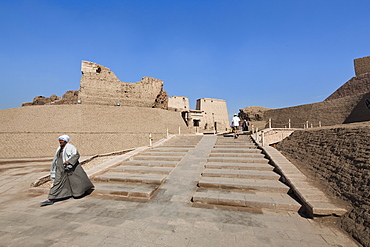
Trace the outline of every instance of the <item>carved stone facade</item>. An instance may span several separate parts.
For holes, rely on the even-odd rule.
[[[200,110],[204,112],[203,115],[203,120],[200,124],[200,128],[201,127],[205,129],[214,130],[218,132],[228,130],[230,127],[228,116],[228,112],[227,108],[226,101],[221,99],[202,98],[197,100],[196,105],[196,110]]]
[[[168,99],[168,108],[177,111],[187,111],[190,109],[188,97],[177,96],[173,96]]]
[[[169,98],[169,109],[180,111],[182,112],[182,116],[184,120],[189,127],[195,127],[197,131],[202,132],[207,132],[211,131],[216,132],[222,132],[229,129],[228,110],[227,112],[226,100],[206,98],[198,99],[196,103],[196,110],[190,110],[189,102],[187,97],[179,96],[173,96]]]
[[[168,98],[167,94],[163,89],[163,81],[161,80],[149,77],[144,77],[140,82],[132,83],[121,82],[110,69],[92,62],[82,61],[82,65],[81,69],[82,75],[80,83],[79,99],[82,104],[113,105],[135,106],[168,109]]]

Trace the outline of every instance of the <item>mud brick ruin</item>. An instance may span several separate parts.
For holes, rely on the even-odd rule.
[[[370,72],[370,56],[369,56],[361,58],[355,59],[354,60],[355,73],[357,77],[358,76],[362,74]]]
[[[81,69],[82,75],[80,84],[79,97],[80,102],[86,104],[113,105],[117,104],[127,106],[146,107],[168,109],[168,98],[167,94],[163,89],[163,81],[161,80],[149,77],[144,77],[140,82],[130,83],[121,82],[110,69],[92,62],[82,61],[82,65]]]

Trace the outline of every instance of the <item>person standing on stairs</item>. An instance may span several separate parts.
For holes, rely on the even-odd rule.
[[[234,135],[233,135],[235,139],[238,138],[238,133],[237,133],[239,128],[240,120],[240,118],[236,115],[238,114],[234,114],[234,116],[231,123],[231,126],[233,130]]]
[[[58,147],[51,165],[50,178],[53,182],[53,184],[49,192],[48,200],[40,203],[40,206],[44,206],[51,205],[57,200],[66,199],[72,197],[77,198],[81,197],[90,192],[91,192],[94,186],[81,166],[78,160],[80,156],[75,146],[69,143],[70,138],[66,135],[63,135],[58,138],[60,146]]]

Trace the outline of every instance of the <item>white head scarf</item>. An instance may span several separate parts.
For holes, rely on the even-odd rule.
[[[59,140],[63,140],[67,142],[68,143],[70,139],[71,138],[67,135],[62,135],[57,139]]]

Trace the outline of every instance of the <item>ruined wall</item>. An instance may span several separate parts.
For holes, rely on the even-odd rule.
[[[51,105],[56,104],[54,105],[69,104],[77,104],[78,98],[78,91],[70,90],[71,91],[67,91],[60,99],[60,97],[56,95],[52,95],[49,97],[40,96],[36,96],[33,100],[33,102],[22,103],[22,106],[41,105]]]
[[[317,127],[320,121],[322,126],[328,126],[343,123],[347,118],[355,107],[363,97],[362,95],[354,95],[356,96],[351,96],[328,101],[285,108],[264,111],[263,117],[266,122],[266,128],[267,126],[267,122],[271,117],[272,123],[272,127],[281,128],[288,127],[288,122],[290,118],[291,121],[291,128],[303,128],[303,125],[308,121],[310,127],[313,123],[313,127]]]
[[[169,98],[168,99],[168,108],[175,109],[177,109],[177,111],[189,111],[190,109],[188,97],[178,96],[173,96]]]
[[[324,100],[327,101],[332,100],[344,97],[356,95],[365,93],[370,92],[370,71],[369,73],[365,73],[352,78],[344,84],[333,93],[327,98]]]
[[[154,141],[165,138],[167,127],[170,134],[178,134],[180,126],[182,135],[190,132],[183,120],[180,112],[170,111],[156,108],[116,106],[90,105],[75,104],[73,105],[46,105],[27,107],[23,107],[0,110],[0,118],[3,122],[0,126],[0,158],[52,157],[58,144],[57,137],[63,134],[68,134],[71,138],[71,142],[77,146],[81,155],[85,156],[113,152],[136,147],[149,145],[149,133],[151,133]]]
[[[358,76],[362,74],[370,72],[370,56],[366,56],[368,57],[359,58],[354,60],[355,73],[357,77]]]
[[[307,176],[320,184],[320,188],[327,190],[327,193],[350,203],[352,207],[345,215],[341,217],[341,227],[349,233],[364,246],[370,246],[370,193],[369,189],[370,181],[370,127],[365,124],[361,125],[343,125],[340,127],[301,131],[296,131],[276,146],[279,151],[285,156]]]
[[[82,61],[81,71],[82,75],[80,83],[80,89],[78,97],[82,104],[109,105],[115,105],[118,103],[125,106],[151,107],[158,108],[167,109],[168,105],[168,95],[163,89],[163,81],[161,80],[149,77],[144,77],[140,82],[130,83],[121,82],[110,69],[92,62]]]
[[[349,115],[345,120],[343,123],[352,123],[359,122],[370,121],[370,107],[369,103],[370,101],[370,92],[368,93],[363,95],[361,99],[358,104],[354,107]]]
[[[203,98],[197,100],[196,105],[196,110],[200,110],[204,112],[203,117],[200,128],[212,130],[214,129],[214,122],[216,122],[217,127],[217,131],[224,131],[229,129],[230,128],[230,124],[228,118],[228,113],[227,108],[226,101],[221,99]]]

